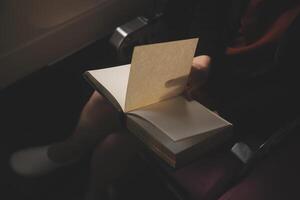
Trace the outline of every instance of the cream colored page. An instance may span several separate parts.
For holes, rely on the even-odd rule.
[[[174,141],[178,141],[192,137],[196,135],[203,134],[213,130],[226,127],[231,125],[231,124],[214,113],[213,113],[199,103],[195,101],[188,101],[184,98],[180,96],[169,99],[162,102],[129,112],[131,114],[138,116],[151,123],[165,134]]]
[[[130,65],[122,65],[124,66],[113,67],[104,69],[96,70],[89,71],[90,74],[104,87],[111,93],[118,102],[122,109],[124,110],[125,106],[125,101],[128,82],[130,70]]]
[[[125,111],[129,111],[149,105],[180,94],[183,90],[187,81],[191,68],[192,61],[195,51],[197,45],[198,39],[188,39],[179,41],[155,44],[136,47],[134,50],[131,66],[131,68],[128,85],[125,106]]]

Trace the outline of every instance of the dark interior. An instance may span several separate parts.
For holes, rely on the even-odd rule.
[[[235,124],[235,132],[234,139],[193,162],[177,170],[170,169],[146,151],[142,151],[142,156],[134,162],[137,170],[130,171],[116,182],[116,199],[162,199],[166,200],[185,199],[217,199],[221,200],[234,199],[250,199],[254,200],[267,199],[296,199],[300,198],[298,183],[300,177],[299,168],[299,134],[300,129],[299,114],[299,80],[298,76],[299,58],[299,16],[293,25],[282,39],[276,55],[274,59],[279,67],[275,70],[261,76],[256,77],[253,81],[243,86],[244,91],[229,99],[222,105],[220,111]],[[109,42],[112,32],[59,61],[45,67],[23,78],[1,90],[0,99],[0,127],[1,137],[0,153],[1,163],[0,198],[16,200],[61,199],[83,199],[84,194],[87,187],[89,171],[89,156],[75,165],[62,168],[44,177],[29,179],[18,176],[10,169],[8,162],[10,155],[17,150],[27,147],[47,144],[61,140],[67,137],[74,128],[81,110],[94,90],[84,79],[82,75],[86,70],[104,68],[124,64],[128,61],[121,60],[118,54]],[[237,141],[242,140],[252,147],[257,148],[279,131],[287,133],[277,146],[251,165],[245,167],[230,151],[231,146]]]

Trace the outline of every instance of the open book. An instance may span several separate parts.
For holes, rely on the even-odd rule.
[[[198,39],[190,39],[178,41],[162,43],[135,47],[131,64],[109,68],[89,71],[85,72],[85,77],[94,88],[107,98],[118,110],[125,113],[126,117],[127,128],[146,144],[154,152],[171,166],[176,167],[190,161],[225,140],[230,134],[231,124],[206,108],[196,101],[188,101],[181,95],[187,82]]]

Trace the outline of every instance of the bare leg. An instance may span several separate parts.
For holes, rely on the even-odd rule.
[[[17,174],[24,176],[37,176],[45,174],[55,169],[80,159],[82,155],[89,151],[91,151],[100,140],[104,138],[107,134],[120,129],[121,127],[120,113],[115,110],[109,102],[104,99],[101,95],[96,92],[94,92],[87,104],[85,106],[82,112],[77,125],[72,135],[67,140],[48,146],[37,147],[21,150],[12,154],[10,161],[10,165]]]
[[[15,155],[11,166],[20,174],[27,176],[35,176],[44,174],[56,168],[69,161],[78,160],[85,152],[93,150],[91,165],[91,175],[89,187],[87,195],[87,199],[98,199],[106,193],[107,185],[120,176],[130,165],[130,161],[137,153],[137,141],[129,134],[123,133],[120,115],[102,96],[95,92],[85,106],[82,112],[78,123],[73,134],[65,141],[55,144],[46,148],[33,149],[19,152]],[[42,153],[46,151],[46,154]]]
[[[48,150],[48,155],[50,159],[56,162],[64,162],[79,159],[82,155],[88,151],[92,150],[99,141],[104,138],[107,134],[120,129],[121,125],[120,115],[110,103],[98,93],[95,91],[83,109],[77,125],[72,135],[66,140],[62,142],[55,144],[51,145]]]
[[[70,161],[78,160],[85,152],[93,150],[91,165],[91,176],[88,191],[86,197],[88,199],[104,199],[108,184],[120,176],[130,165],[130,161],[137,153],[137,141],[122,129],[122,125],[120,113],[115,110],[110,103],[105,100],[100,94],[94,92],[90,99],[83,109],[77,125],[72,135],[65,141],[48,146],[28,149],[17,152],[12,156],[11,163],[12,168],[21,175],[28,176],[35,176],[42,175],[61,166]]]
[[[110,134],[96,146],[93,153],[91,162],[91,166],[90,187],[88,193],[87,199],[102,199],[106,189],[107,185],[111,183],[116,179],[120,177],[122,173],[123,173],[130,167],[130,163],[137,154],[138,146],[138,142],[133,136],[126,132],[118,132]]]

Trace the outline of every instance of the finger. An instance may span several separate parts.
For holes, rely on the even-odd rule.
[[[184,95],[188,101],[192,101],[194,98],[193,99],[194,94],[193,96],[194,91],[196,91],[198,87],[195,85],[193,86],[191,86],[185,89],[187,90],[184,91]]]

